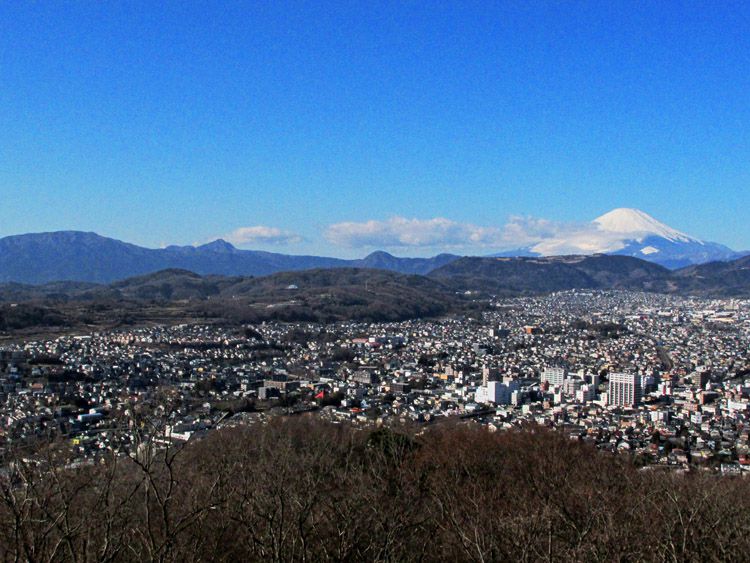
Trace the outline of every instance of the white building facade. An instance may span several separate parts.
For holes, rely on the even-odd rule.
[[[639,405],[642,399],[642,391],[641,378],[638,374],[618,373],[609,373],[608,404],[612,406],[631,407]]]

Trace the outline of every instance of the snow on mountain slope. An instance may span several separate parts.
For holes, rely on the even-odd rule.
[[[731,260],[739,255],[725,246],[716,243],[706,242],[670,227],[659,221],[642,211],[630,208],[618,208],[604,214],[591,222],[559,228],[554,234],[541,238],[524,251],[528,253],[544,256],[571,254],[593,254],[597,253],[626,255],[640,258],[672,268],[676,268],[718,260]]]
[[[537,243],[532,249],[540,255],[614,253],[651,238],[656,237],[660,240],[671,243],[692,243],[703,244],[701,241],[666,225],[640,210],[628,208],[617,208],[595,219],[589,223],[564,230],[551,237],[545,238]],[[660,245],[648,248],[645,254],[655,254],[660,251]]]
[[[674,229],[660,222],[646,213],[637,209],[627,208],[617,208],[597,218],[593,221],[602,231],[632,236],[628,237],[636,240],[651,235],[658,236],[673,242],[703,242],[695,238]]]

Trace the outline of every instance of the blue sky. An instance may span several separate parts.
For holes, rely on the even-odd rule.
[[[745,2],[224,2],[46,2],[4,2],[0,9],[0,235],[66,229],[89,230],[148,246],[200,243],[222,236],[250,248],[359,257],[378,245],[402,255],[428,254],[441,250],[484,253],[517,242],[507,238],[506,223],[530,217],[562,224],[587,221],[615,207],[637,207],[679,230],[738,249],[750,249],[750,6]]]

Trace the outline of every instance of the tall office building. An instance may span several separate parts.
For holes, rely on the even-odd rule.
[[[614,406],[633,407],[641,403],[642,396],[642,389],[641,378],[638,374],[620,373],[609,373],[608,404]]]

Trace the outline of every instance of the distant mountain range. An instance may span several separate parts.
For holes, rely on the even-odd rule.
[[[279,272],[326,268],[358,268],[386,270],[404,274],[427,274],[460,259],[456,255],[442,254],[429,258],[401,258],[379,250],[361,259],[347,260],[329,257],[290,255],[252,250],[240,250],[222,239],[199,246],[171,246],[160,249],[149,249],[91,233],[74,231],[57,232],[19,235],[0,238],[0,282],[42,284],[59,281],[106,283],[168,269],[183,269],[203,275],[244,276],[265,276]],[[492,257],[534,257],[564,255],[589,255],[599,253],[634,257],[673,269],[716,261],[729,261],[744,255],[719,244],[702,241],[664,225],[641,211],[632,209],[616,209],[587,224],[574,228],[563,229],[528,247],[498,254]]]
[[[444,254],[429,258],[399,258],[382,251],[375,252],[362,259],[352,260],[312,256],[298,256],[259,251],[238,249],[226,241],[219,240],[200,246],[172,246],[162,249],[148,249],[91,233],[72,231],[11,236],[0,239],[0,282],[11,282],[41,284],[58,281],[72,281],[106,283],[168,269],[183,269],[203,275],[246,276],[262,276],[285,271],[295,271],[319,268],[370,268],[388,270],[406,274],[425,274],[457,258],[453,255]]]

